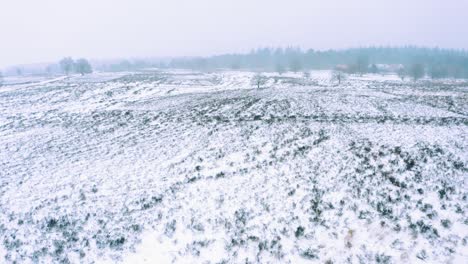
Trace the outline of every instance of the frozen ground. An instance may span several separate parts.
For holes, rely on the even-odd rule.
[[[329,72],[314,72],[307,81],[299,74],[271,75],[262,89],[254,89],[251,80],[255,73],[242,72],[200,73],[174,71],[130,73],[124,75],[98,74],[91,76],[18,81],[0,88],[0,262],[35,263],[59,262],[64,263],[298,263],[307,262],[330,263],[466,263],[468,258],[468,185],[468,83],[464,81],[440,81],[402,82],[393,77],[372,76],[354,77],[338,86],[329,82]]]

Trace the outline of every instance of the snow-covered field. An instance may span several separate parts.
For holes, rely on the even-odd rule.
[[[197,73],[185,71],[120,73],[8,82],[0,90],[0,262],[35,263],[309,263],[468,263],[468,81],[439,81],[401,82],[394,76],[376,76],[352,77],[340,85],[329,82],[329,72],[312,72],[310,79],[304,79],[301,74],[267,75],[269,79],[261,89],[255,89],[251,81],[255,74],[246,72]]]

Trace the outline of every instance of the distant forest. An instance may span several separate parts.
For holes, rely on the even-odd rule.
[[[288,47],[290,48],[262,48],[254,50],[246,54],[228,54],[209,57],[185,58],[174,59],[165,66],[171,68],[182,68],[200,70],[231,69],[238,70],[251,70],[280,72],[289,71],[297,72],[305,70],[324,69],[341,69],[353,73],[362,73],[386,71],[394,71],[414,68],[414,65],[421,65],[429,76],[435,78],[444,78],[448,77],[461,78],[468,78],[468,52],[464,50],[410,47],[381,47],[359,48],[340,50],[317,51],[312,49],[306,50]]]
[[[468,78],[468,51],[451,49],[427,48],[408,46],[406,47],[377,47],[355,48],[339,50],[304,50],[296,47],[278,48],[260,48],[244,54],[226,54],[207,57],[187,57],[156,59],[145,58],[135,59],[122,59],[103,61],[90,61],[92,68],[98,71],[134,71],[152,68],[190,69],[200,71],[233,70],[242,70],[264,72],[275,72],[282,73],[287,71],[298,72],[313,70],[334,70],[349,74],[382,73],[397,73],[402,79],[408,76],[417,79],[427,76],[431,78]],[[60,63],[10,67],[5,71],[3,75],[44,74],[61,74],[69,72],[68,68],[63,66],[63,59]]]

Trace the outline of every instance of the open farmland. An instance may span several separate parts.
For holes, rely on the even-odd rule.
[[[116,262],[135,263],[206,263],[425,263],[466,263],[468,256],[468,81],[401,81],[394,77],[371,75],[350,78],[339,85],[329,82],[329,72],[313,72],[307,80],[299,74],[267,75],[268,81],[258,90],[252,82],[255,73],[243,72],[198,73],[187,71],[144,71],[125,74],[97,74],[50,79],[5,81],[0,93],[0,262],[35,263],[112,263]]]

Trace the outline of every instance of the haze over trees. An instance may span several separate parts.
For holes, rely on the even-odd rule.
[[[48,65],[47,67],[46,65],[45,71],[47,75],[51,75],[53,71],[53,65]]]
[[[416,81],[424,77],[425,73],[424,65],[423,65],[420,63],[416,63],[412,65],[411,66],[409,70],[410,76],[414,79],[412,80]]]
[[[86,59],[82,58],[76,61],[74,65],[75,65],[75,68],[76,72],[81,74],[82,75],[92,73],[92,68],[90,64]]]
[[[369,73],[378,74],[385,74],[390,73],[395,74],[403,80],[407,78],[418,79],[428,76],[433,79],[446,78],[468,78],[468,51],[464,50],[429,48],[409,47],[375,47],[320,51],[311,49],[305,50],[293,47],[281,48],[263,48],[255,49],[248,53],[240,54],[225,54],[208,57],[151,58],[127,59],[121,59],[93,62],[93,68],[87,60],[74,60],[70,57],[65,57],[57,63],[31,66],[23,65],[5,69],[4,75],[54,74],[59,73],[69,74],[73,73],[86,74],[92,72],[95,67],[98,71],[125,72],[137,71],[152,68],[164,69],[168,68],[181,69],[188,69],[200,71],[233,70],[263,72],[276,72],[280,75],[288,71],[297,73],[314,70],[332,70],[339,66],[341,71],[346,74],[354,74],[361,75]],[[416,77],[412,69],[415,63],[420,64]]]
[[[82,75],[91,73],[93,72],[91,64],[86,59],[82,58],[81,58],[76,61],[75,61],[70,57],[66,57],[61,60],[60,60],[59,64],[62,71],[64,73],[67,75],[73,72],[78,73]],[[47,73],[50,70],[46,69]]]
[[[287,70],[293,71],[310,70],[328,70],[333,69],[338,65],[347,65],[346,73],[361,75],[370,72],[384,73],[390,71],[395,73],[403,67],[406,71],[401,71],[399,75],[406,74],[416,61],[422,65],[424,72],[428,69],[430,77],[437,78],[468,78],[468,51],[462,50],[431,48],[409,47],[374,47],[319,51],[311,49],[307,50],[292,47],[284,48],[259,48],[245,54],[228,54],[206,57],[175,58],[168,63],[158,65],[169,68],[180,68],[207,71],[219,69],[231,69],[232,65],[236,65],[236,69],[245,70],[258,70],[282,73],[288,65]],[[383,64],[392,67],[382,67]]]
[[[74,63],[73,59],[70,57],[66,57],[61,60],[60,60],[59,64],[62,71],[67,75],[71,72],[72,72]]]
[[[275,71],[280,75],[284,73],[285,72],[285,68],[281,63],[277,63],[276,66]]]
[[[299,57],[291,59],[290,66],[290,71],[297,73],[298,72],[302,70],[302,63]]]
[[[355,65],[357,73],[359,73],[361,77],[364,74],[369,72],[369,58],[367,54],[363,53],[364,54],[360,54],[357,59],[356,65]]]
[[[398,77],[402,80],[405,80],[406,76],[408,75],[407,70],[403,67],[399,67],[397,71],[397,73]]]

